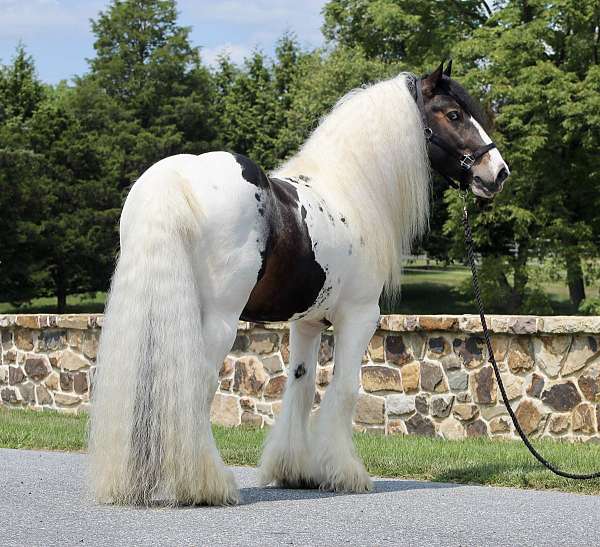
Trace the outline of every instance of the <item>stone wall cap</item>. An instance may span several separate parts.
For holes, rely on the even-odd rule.
[[[600,334],[600,316],[539,316],[517,315],[487,315],[487,321],[490,332],[512,334]],[[381,316],[379,323],[379,330],[393,332],[436,331],[478,333],[482,332],[479,316],[474,314],[454,315],[425,315],[391,314]],[[16,327],[34,329],[56,328],[85,329],[102,327],[104,315],[100,314],[0,314],[0,328],[12,328]],[[250,330],[256,328],[268,330],[287,330],[289,326],[288,322],[259,323],[239,321],[237,330]]]

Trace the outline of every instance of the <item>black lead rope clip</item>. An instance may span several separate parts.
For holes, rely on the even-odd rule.
[[[600,478],[600,472],[585,474],[576,474],[563,471],[556,467],[545,459],[532,445],[522,428],[515,414],[510,405],[497,363],[494,354],[484,312],[476,267],[472,232],[469,221],[467,205],[468,194],[466,190],[459,190],[463,203],[463,221],[468,258],[472,275],[473,288],[481,322],[484,337],[489,357],[488,359],[493,368],[494,372],[502,397],[504,404],[519,435],[531,454],[544,466],[552,472],[559,476],[566,478],[580,480],[587,480]]]

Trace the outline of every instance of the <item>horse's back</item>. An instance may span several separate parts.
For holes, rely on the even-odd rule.
[[[253,188],[242,176],[240,166],[234,155],[227,152],[216,151],[199,155],[183,154],[171,156],[163,159],[152,166],[143,174],[135,185],[142,184],[151,177],[163,174],[165,183],[168,184],[169,174],[174,172],[188,181],[196,199],[203,207],[205,214],[210,217],[211,212],[235,212],[243,205],[247,205],[255,201]]]
[[[161,197],[171,192],[184,192],[190,207],[195,210],[201,221],[203,238],[227,239],[237,244],[246,236],[238,232],[248,233],[259,225],[255,192],[255,188],[242,178],[240,166],[237,162],[234,155],[226,152],[210,152],[201,155],[181,154],[164,158],[147,169],[133,186],[124,207],[122,219],[130,215],[129,209],[135,209],[138,214],[159,214],[168,215],[181,213],[170,208],[170,202]],[[155,202],[155,207],[148,207],[151,202]]]

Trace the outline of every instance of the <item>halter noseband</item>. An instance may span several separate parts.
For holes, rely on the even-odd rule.
[[[411,74],[408,82],[409,88],[416,102],[422,118],[424,129],[424,133],[426,141],[442,149],[450,156],[455,158],[459,163],[461,169],[468,172],[478,160],[492,149],[496,147],[495,143],[491,142],[479,148],[471,154],[460,154],[443,139],[434,133],[428,124],[425,112],[424,102],[422,92],[422,80]],[[463,182],[456,182],[445,174],[439,173],[448,183],[452,187],[462,190],[468,189]]]

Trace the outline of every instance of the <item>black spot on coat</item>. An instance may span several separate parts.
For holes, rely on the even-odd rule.
[[[294,374],[295,378],[298,379],[305,375],[306,374],[306,370],[304,364],[305,363],[300,363],[296,368]]]

